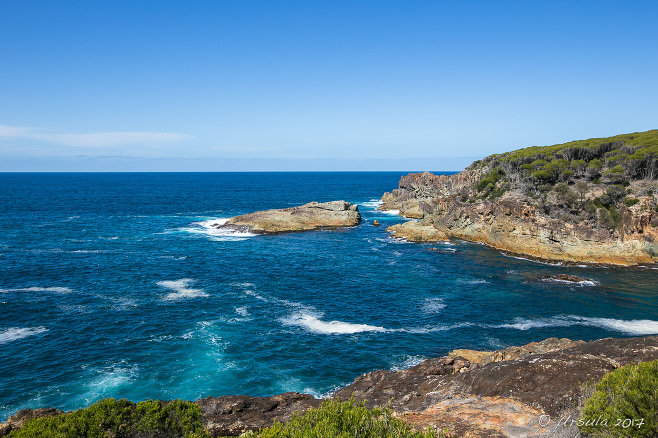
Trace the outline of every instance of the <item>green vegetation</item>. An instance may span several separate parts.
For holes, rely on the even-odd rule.
[[[325,400],[318,409],[312,409],[301,415],[294,415],[289,422],[284,425],[277,423],[272,427],[261,430],[258,434],[258,438],[394,438],[435,438],[442,436],[432,431],[420,432],[415,431],[401,419],[393,416],[390,408],[368,410],[363,403],[357,403],[353,400],[345,402]]]
[[[144,438],[207,438],[204,431],[199,407],[193,403],[179,400],[172,401],[165,404],[157,401],[148,400],[135,404],[125,399],[117,400],[110,398],[100,401],[88,407],[58,416],[35,419],[25,423],[22,428],[9,434],[10,438],[127,438],[135,437]]]
[[[505,153],[492,155],[473,164],[470,168],[479,168],[487,165],[505,173],[513,172],[534,180],[539,184],[556,182],[560,180],[567,181],[574,177],[586,177],[593,180],[602,176],[611,177],[622,177],[626,179],[655,179],[658,175],[658,129],[644,132],[620,135],[606,138],[597,138],[576,141],[550,146],[534,146]]]
[[[613,231],[619,224],[624,211],[638,202],[637,196],[641,194],[626,189],[633,180],[655,180],[658,176],[658,129],[645,132],[620,135],[612,137],[575,141],[557,145],[540,147],[535,146],[501,154],[495,154],[473,163],[468,169],[478,169],[483,176],[474,186],[476,194],[468,197],[469,202],[475,202],[479,199],[494,199],[513,189],[516,193],[532,198],[545,214],[562,220],[594,222]],[[595,199],[591,191],[600,196]]]
[[[585,436],[594,437],[653,437],[658,436],[658,361],[654,361],[631,365],[627,365],[608,374],[596,385],[594,394],[586,401],[584,409],[578,423],[579,428]]]

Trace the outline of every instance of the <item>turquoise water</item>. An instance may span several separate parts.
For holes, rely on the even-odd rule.
[[[389,239],[384,227],[402,220],[397,214],[376,211],[378,197],[396,187],[401,173],[206,173],[154,174],[0,174],[0,421],[23,407],[53,406],[70,410],[106,397],[186,399],[233,394],[267,395],[294,390],[323,396],[370,370],[403,368],[458,348],[494,349],[555,336],[583,339],[658,334],[657,270],[648,268],[626,269],[557,266],[514,258],[480,245],[457,241],[449,245],[412,244]],[[347,229],[268,236],[222,234],[208,226],[218,220],[250,211],[340,199],[359,204],[363,225]],[[580,286],[537,281],[538,276],[565,272],[593,280]],[[372,227],[374,218],[383,225]],[[428,250],[437,245],[444,251]]]

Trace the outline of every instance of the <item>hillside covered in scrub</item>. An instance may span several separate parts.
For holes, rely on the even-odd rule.
[[[658,259],[658,129],[645,132],[576,141],[550,146],[535,146],[490,156],[475,162],[462,172],[454,175],[410,174],[402,178],[398,189],[384,195],[381,209],[398,210],[405,216],[421,220],[424,225],[431,225],[448,236],[487,243],[491,246],[511,252],[546,259],[580,262],[628,265],[655,263]]]

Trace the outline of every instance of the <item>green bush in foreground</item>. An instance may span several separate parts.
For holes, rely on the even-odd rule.
[[[100,401],[88,407],[58,416],[31,420],[25,423],[22,428],[9,434],[9,438],[201,438],[207,437],[204,431],[199,407],[191,402],[176,400],[163,406],[157,401],[148,400],[135,404],[125,399],[117,400],[110,398]]]
[[[318,409],[311,409],[302,415],[294,415],[289,422],[284,425],[277,423],[271,427],[261,430],[258,435],[259,438],[389,438],[438,438],[439,436],[434,431],[419,432],[415,431],[401,419],[393,416],[390,408],[368,410],[363,403],[357,403],[353,400],[345,402],[325,400]]]
[[[627,365],[608,374],[596,385],[594,394],[587,400],[578,424],[584,435],[595,437],[658,437],[658,361],[654,361],[631,365]]]

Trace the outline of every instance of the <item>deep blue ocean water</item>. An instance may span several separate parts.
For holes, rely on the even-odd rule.
[[[67,410],[85,406],[103,397],[186,399],[233,394],[268,395],[288,391],[308,392],[321,397],[370,370],[407,368],[425,358],[443,355],[455,348],[497,349],[555,336],[586,340],[658,333],[658,271],[650,268],[623,269],[557,266],[511,257],[481,245],[458,241],[430,252],[431,245],[401,242],[386,236],[385,227],[404,219],[375,209],[380,195],[397,187],[401,173],[246,173],[0,174],[0,422],[20,408],[52,406]],[[251,211],[339,199],[358,204],[363,218],[361,226],[346,229],[266,236],[222,234],[208,226],[221,219]],[[538,281],[540,275],[571,273],[594,281],[579,286]],[[383,224],[374,228],[374,218]]]

